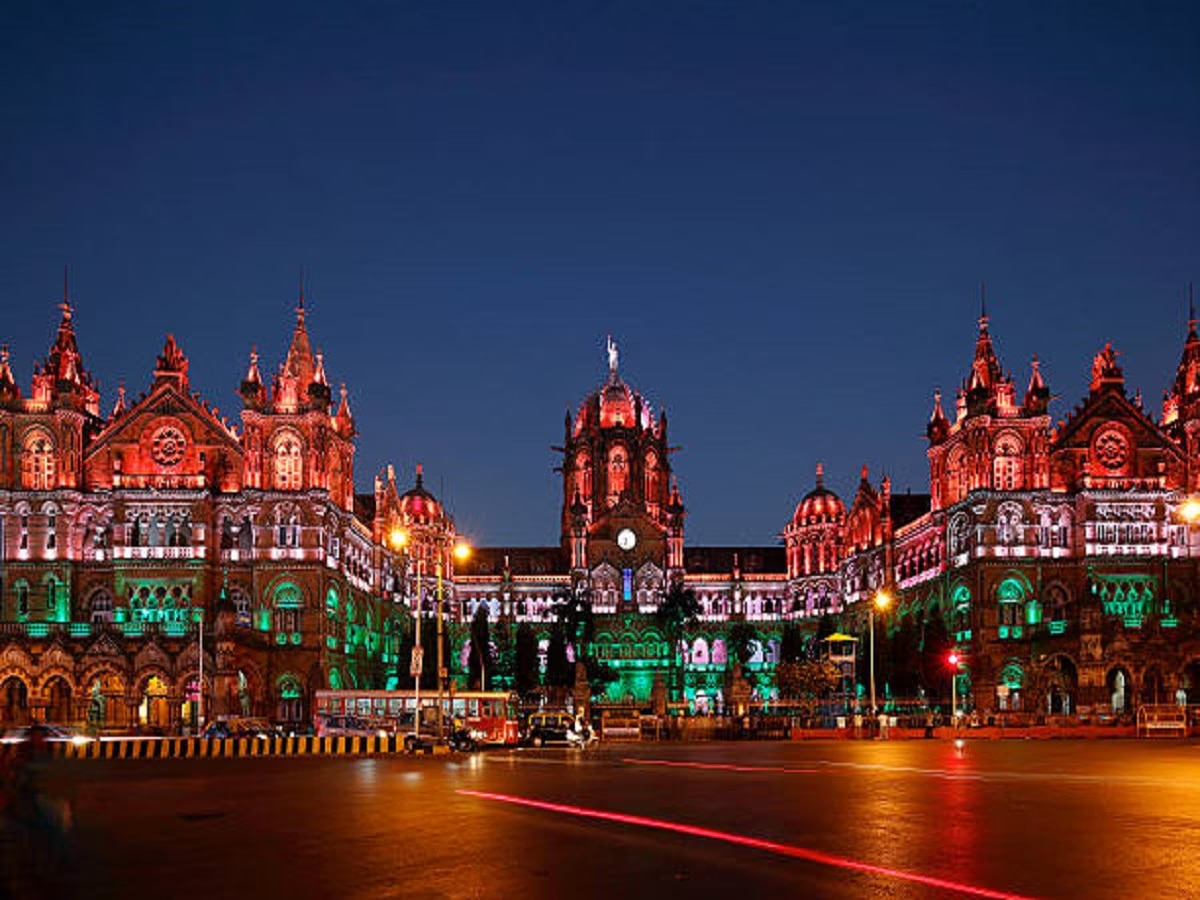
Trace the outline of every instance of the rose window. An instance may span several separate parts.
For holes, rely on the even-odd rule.
[[[1113,470],[1123,467],[1128,459],[1129,453],[1128,443],[1125,437],[1117,431],[1109,430],[1098,436],[1095,442],[1095,451],[1097,459],[1107,468]]]
[[[180,429],[173,426],[165,426],[158,429],[154,434],[152,440],[151,455],[155,462],[163,466],[173,466],[179,463],[183,456],[186,446],[186,439]]]

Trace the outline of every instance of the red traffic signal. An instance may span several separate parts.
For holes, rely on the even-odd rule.
[[[948,655],[947,660],[948,664],[955,667],[959,664],[960,658],[957,652],[952,652]]]

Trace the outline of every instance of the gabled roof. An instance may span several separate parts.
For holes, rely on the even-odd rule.
[[[242,450],[240,441],[218,417],[213,410],[205,405],[197,397],[180,392],[172,382],[160,381],[151,390],[149,394],[139,400],[123,414],[108,421],[86,450],[85,457],[91,457],[104,446],[118,440],[136,422],[153,415],[188,415],[203,424],[205,435],[216,443],[223,443],[241,454]]]
[[[1080,435],[1087,424],[1097,418],[1121,420],[1133,428],[1135,440],[1139,446],[1157,446],[1168,448],[1177,455],[1183,454],[1175,443],[1146,412],[1133,403],[1121,390],[1108,390],[1092,393],[1070,413],[1053,439],[1052,450],[1085,445],[1088,441]]]

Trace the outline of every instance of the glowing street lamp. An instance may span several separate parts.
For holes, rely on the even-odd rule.
[[[413,739],[418,747],[420,739],[419,729],[421,712],[420,707],[420,680],[423,668],[423,646],[421,642],[421,571],[422,559],[418,554],[416,572],[416,600],[414,605],[415,621],[414,643],[410,667],[410,673],[414,679],[414,702]],[[407,576],[407,554],[406,549],[410,539],[407,532],[398,527],[392,529],[389,535],[389,542],[393,550],[405,556],[404,571]]]
[[[438,670],[437,689],[438,707],[437,732],[439,743],[443,736],[443,689],[448,673],[444,662],[443,631],[443,566],[441,548],[445,546],[444,542],[438,544],[438,551],[436,559],[437,593],[437,662]],[[452,549],[453,556],[460,561],[467,559],[472,551],[469,545],[457,540]]]
[[[1194,525],[1200,522],[1200,498],[1196,497],[1188,497],[1179,508],[1178,512],[1181,518],[1189,525]]]
[[[869,662],[870,704],[872,717],[876,714],[875,650],[875,610],[878,609],[881,613],[887,610],[892,602],[892,597],[887,591],[882,589],[877,592],[869,609],[869,629],[870,633]]]

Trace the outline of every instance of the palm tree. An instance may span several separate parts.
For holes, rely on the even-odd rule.
[[[744,671],[754,654],[760,640],[758,629],[749,623],[743,621],[734,623],[729,629],[726,636],[728,651],[731,657],[736,659]]]
[[[670,679],[673,683],[677,681],[676,674],[678,670],[679,644],[687,630],[695,626],[701,610],[699,602],[691,589],[685,587],[682,581],[676,581],[667,591],[655,614],[658,623],[670,646]],[[672,692],[677,697],[679,692],[677,684],[673,684]]]

